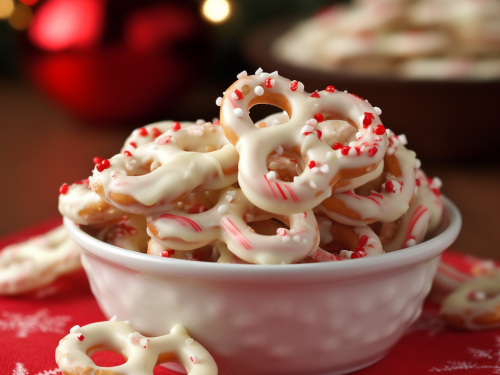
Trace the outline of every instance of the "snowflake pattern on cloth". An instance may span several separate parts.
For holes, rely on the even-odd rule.
[[[66,334],[65,328],[67,323],[72,317],[64,315],[50,316],[47,309],[42,309],[33,314],[27,314],[5,311],[2,312],[0,316],[0,331],[15,331],[18,338],[25,338],[32,334],[42,332],[40,333],[51,332],[61,334]]]
[[[17,362],[16,365],[15,369],[13,370],[12,375],[27,375],[31,373],[28,371],[23,363]],[[63,373],[60,370],[56,368],[57,369],[49,370],[44,370],[43,372],[39,372],[34,375],[59,375]]]

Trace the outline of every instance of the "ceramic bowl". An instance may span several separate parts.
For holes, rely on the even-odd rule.
[[[458,209],[444,197],[445,219],[440,234],[419,245],[392,253],[349,261],[308,264],[282,265],[255,265],[207,263],[157,257],[121,249],[92,238],[67,218],[64,223],[71,236],[83,249],[82,262],[89,279],[92,290],[102,310],[107,317],[117,315],[119,320],[129,320],[135,329],[146,335],[166,335],[172,326],[179,323],[185,326],[191,335],[211,352],[217,363],[221,375],[249,375],[262,374],[311,375],[347,373],[367,366],[383,358],[420,314],[423,302],[429,291],[437,268],[441,252],[451,245],[458,235],[461,225],[461,218]]]

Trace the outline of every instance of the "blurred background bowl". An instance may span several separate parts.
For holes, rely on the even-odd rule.
[[[280,75],[301,81],[305,86],[306,91],[323,90],[329,85],[333,85],[336,89],[349,91],[369,100],[372,105],[382,109],[382,122],[389,128],[394,128],[397,134],[406,133],[409,143],[408,147],[417,151],[418,158],[429,159],[452,160],[463,159],[500,159],[497,149],[500,138],[500,121],[497,117],[498,94],[500,90],[500,80],[483,81],[461,80],[424,80],[358,76],[339,71],[332,73],[290,65],[275,57],[271,50],[272,43],[288,29],[296,24],[296,19],[283,18],[274,20],[256,27],[247,34],[241,46],[242,53],[252,65],[260,66],[267,72],[278,70]]]

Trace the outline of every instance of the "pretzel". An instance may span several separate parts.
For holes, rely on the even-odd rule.
[[[207,211],[197,214],[189,214],[179,209],[173,209],[164,214],[148,215],[148,232],[152,239],[169,249],[180,250],[190,250],[198,248],[217,240],[226,243],[229,250],[239,258],[249,263],[268,264],[294,263],[304,258],[317,248],[319,237],[316,219],[311,210],[298,214],[284,216],[267,213],[257,208],[246,198],[241,190],[233,187],[229,187],[219,191],[216,197],[218,202]],[[267,220],[271,218],[276,218],[288,225],[290,229],[280,228],[274,236],[260,235],[247,224],[256,221]]]
[[[82,327],[76,326],[71,329],[69,334],[62,339],[56,349],[56,363],[64,375],[82,375],[86,374],[105,375],[152,375],[154,367],[161,364],[174,362],[183,366],[189,375],[216,375],[218,371],[216,363],[208,351],[200,344],[191,338],[184,327],[178,324],[173,327],[167,335],[155,337],[146,337],[135,331],[126,322],[116,321],[108,321],[90,324]],[[104,367],[98,366],[91,360],[90,355],[100,351],[113,351],[125,357],[128,361],[122,365],[111,367]]]
[[[253,204],[274,214],[292,214],[307,211],[316,206],[331,195],[332,186],[340,179],[349,179],[361,176],[375,169],[383,158],[388,143],[384,128],[374,108],[368,103],[356,96],[335,90],[332,85],[322,92],[316,91],[312,94],[304,92],[303,85],[296,81],[292,82],[278,75],[277,72],[248,76],[243,72],[237,81],[226,90],[224,97],[217,102],[221,105],[221,123],[225,136],[237,149],[240,156],[238,178],[238,182],[244,193]],[[348,146],[339,145],[333,149],[327,144],[320,141],[321,135],[316,129],[317,123],[327,120],[345,120],[357,129],[358,140]],[[249,116],[248,109],[257,104],[272,104],[288,112],[290,120],[284,124],[257,129]],[[296,158],[302,174],[294,177],[294,181],[279,181],[274,171],[268,171],[266,160],[273,153]]]
[[[121,154],[116,155],[109,160],[105,160],[94,169],[91,187],[106,202],[126,212],[141,214],[165,211],[173,207],[185,196],[194,190],[217,190],[236,182],[238,155],[234,147],[227,142],[219,126],[208,123],[198,125],[185,123],[180,129],[174,128],[157,137],[155,142],[142,145],[132,152],[126,150]]]
[[[353,227],[341,224],[320,216],[318,218],[318,226],[320,230],[320,247],[310,256],[313,262],[335,261],[345,259],[354,259],[377,255],[384,253],[381,243],[378,237],[371,228],[367,226]]]
[[[415,157],[415,153],[406,149],[401,141],[388,129],[389,145],[384,160],[384,172],[380,178],[375,180],[369,186],[373,189],[366,194],[358,194],[353,190],[334,194],[321,203],[319,208],[325,215],[338,222],[353,226],[360,226],[378,221],[387,222],[393,222],[406,213],[409,208],[410,203],[415,191],[415,169],[420,163]]]
[[[471,330],[478,330],[491,329],[500,327],[500,279],[497,273],[494,277],[485,278],[483,277],[478,277],[462,284],[457,289],[444,299],[440,312],[443,319],[450,325],[459,328]]]
[[[59,201],[58,208],[60,213],[76,223],[86,225],[99,224],[120,218],[124,215],[124,212],[105,202],[95,193],[90,188],[89,179],[78,181],[71,185],[63,184],[60,189]]]
[[[80,267],[80,258],[81,250],[71,239],[62,225],[57,228],[42,235],[31,238],[27,241],[8,246],[0,252],[0,294],[17,294],[34,290],[49,284],[62,274],[72,272]]]
[[[421,170],[417,170],[416,175],[417,191],[408,211],[400,218],[394,222],[390,223],[383,223],[379,236],[385,251],[390,252],[413,246],[422,242],[427,234],[433,232],[437,227],[442,218],[443,210],[443,204],[440,197],[440,191],[441,181],[436,178],[432,180],[427,177]]]

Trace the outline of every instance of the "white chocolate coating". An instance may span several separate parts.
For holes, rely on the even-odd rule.
[[[126,213],[113,206],[105,202],[94,192],[90,188],[87,184],[88,180],[75,183],[69,186],[68,191],[64,194],[59,194],[59,199],[58,208],[61,215],[67,217],[76,223],[85,225],[98,224],[119,218]]]
[[[82,327],[77,326],[65,337],[60,341],[56,351],[56,361],[59,368],[65,375],[81,375],[85,374],[106,375],[152,375],[154,367],[159,364],[173,362],[182,365],[189,375],[216,375],[218,371],[216,363],[208,351],[200,344],[192,339],[183,326],[179,325],[174,326],[168,335],[156,337],[145,337],[134,331],[130,325],[119,321],[108,321],[90,324]],[[119,366],[111,367],[105,367],[97,366],[89,357],[94,353],[106,350],[113,351],[127,358],[127,362]]]
[[[159,137],[153,142],[144,144],[133,151],[130,157],[122,153],[110,158],[110,167],[100,172],[95,168],[91,185],[92,189],[98,193],[102,199],[126,212],[141,214],[157,212],[163,212],[175,206],[178,200],[195,190],[216,190],[236,182],[237,178],[236,172],[238,159],[238,155],[233,146],[228,143],[219,126],[208,123],[197,125],[182,122],[182,127],[179,131],[169,130]]]
[[[471,330],[478,330],[491,329],[500,327],[500,279],[497,274],[496,277],[485,278],[479,277],[466,282],[461,285],[444,300],[439,314],[450,324],[456,327]]]
[[[118,222],[108,223],[100,230],[95,237],[105,242],[121,248],[137,252],[145,253],[147,249],[147,245],[149,238],[146,230],[147,226],[147,222],[144,215],[140,215],[126,214]]]
[[[134,130],[126,140],[120,152],[122,153],[127,150],[127,151],[132,152],[137,148],[146,144],[152,142],[160,135],[172,129],[172,125],[176,122],[172,121],[162,121],[160,122],[152,123],[140,128]],[[181,122],[183,123],[177,123],[182,127],[193,125],[193,123]]]
[[[289,214],[303,212],[316,206],[331,195],[331,186],[342,177],[346,170],[355,170],[353,178],[374,170],[382,159],[388,144],[386,133],[377,136],[374,132],[374,126],[382,124],[373,106],[353,95],[338,91],[332,92],[322,91],[311,94],[305,92],[299,87],[295,92],[290,88],[291,81],[280,76],[276,72],[245,77],[235,82],[226,92],[221,105],[221,124],[227,137],[235,144],[240,157],[238,175],[238,181],[244,193],[252,203],[263,209],[276,214]],[[321,141],[315,128],[317,122],[314,118],[315,114],[321,114],[325,120],[345,120],[355,127],[360,134],[359,138],[353,145],[349,155],[343,155],[340,149],[335,151],[327,144]],[[295,153],[302,175],[295,177],[294,182],[274,181],[272,173],[268,175],[267,157],[279,147],[283,148],[286,152]],[[248,113],[249,108],[255,103],[264,103],[284,106],[291,119],[285,124],[263,128],[256,128]],[[238,100],[233,99],[232,94],[237,91],[247,94]],[[363,127],[363,120],[366,114],[372,118],[368,126]],[[315,161],[317,169],[307,167],[310,161]],[[257,87],[263,88],[263,94],[259,95],[254,92]],[[369,155],[369,149],[374,147],[378,150],[375,154]]]
[[[219,191],[217,204],[207,211],[196,214],[189,214],[178,209],[172,209],[168,213],[157,215],[148,215],[148,232],[153,240],[158,242],[168,249],[181,250],[190,250],[199,248],[217,240],[226,243],[229,250],[239,258],[249,263],[268,264],[294,263],[304,258],[317,248],[319,241],[319,234],[316,220],[312,211],[289,215],[284,217],[263,212],[254,206],[244,195],[240,189],[230,187]],[[289,225],[290,229],[281,228],[275,236],[260,235],[246,224],[255,221],[265,220],[273,217],[280,219]]]
[[[0,294],[17,294],[34,290],[49,284],[62,274],[69,273],[81,267],[80,258],[81,250],[68,235],[64,227],[60,226],[42,235],[31,238],[27,241],[8,246],[0,252]]]

